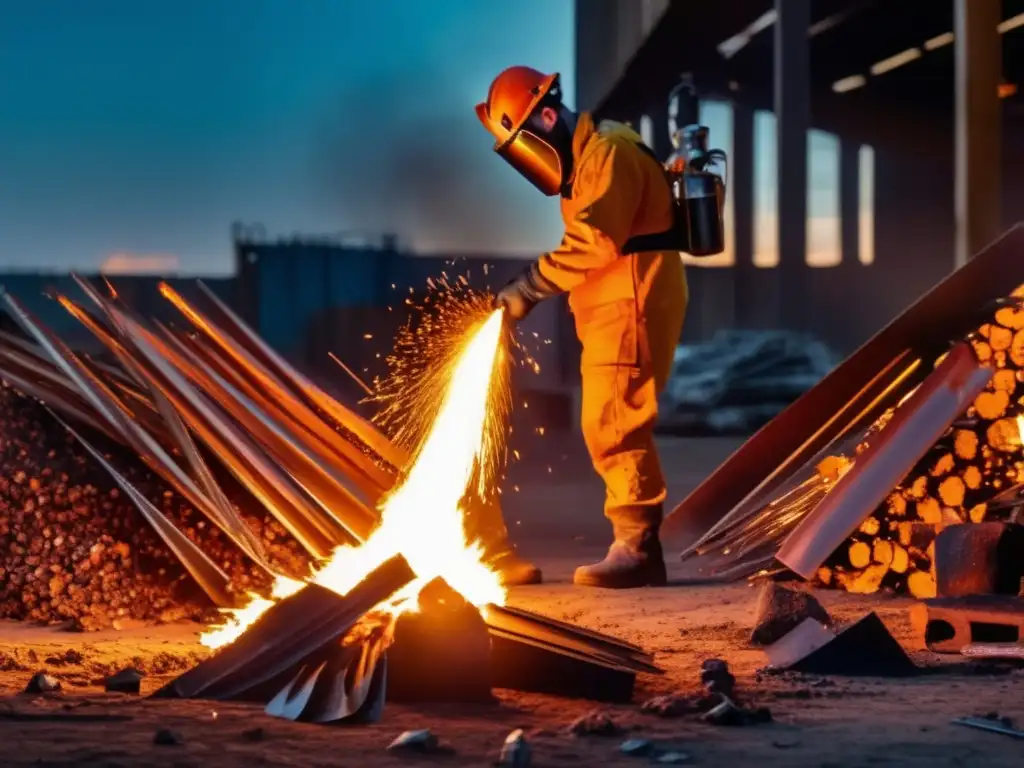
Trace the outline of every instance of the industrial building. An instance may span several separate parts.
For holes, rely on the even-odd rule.
[[[712,144],[729,153],[726,252],[706,260],[688,259],[691,298],[683,340],[706,340],[721,328],[786,328],[813,333],[842,354],[852,351],[960,262],[1024,215],[1024,105],[1017,88],[1023,74],[1024,0],[735,0],[701,3],[672,0],[576,0],[576,107],[635,125],[660,158],[669,156],[668,95],[686,72],[702,94],[702,121],[710,127]],[[379,373],[409,298],[421,296],[429,278],[467,276],[476,288],[497,288],[523,267],[522,259],[407,254],[390,238],[358,243],[335,238],[275,239],[256,227],[236,226],[232,234],[236,276],[205,281],[267,340],[304,370],[358,397],[360,390],[330,357],[332,353],[367,380]],[[541,374],[524,374],[519,388],[536,401],[550,427],[574,420],[579,358],[572,322],[563,300],[544,303],[526,322],[524,338],[533,340]],[[75,289],[64,275],[0,275],[0,281],[64,338],[88,346],[82,327],[44,294]],[[157,297],[155,278],[119,276],[112,281],[127,303],[169,322],[178,320]],[[176,280],[175,285],[188,296],[190,280]]]
[[[710,4],[662,0],[576,0],[578,107],[635,125],[662,158],[670,153],[667,119],[668,95],[683,73],[690,73],[704,100],[702,119],[711,129],[712,143],[730,154],[727,253],[690,271],[692,301],[686,336],[700,339],[720,327],[811,329],[842,352],[856,347],[930,286],[1024,215],[1024,107],[1019,92],[1024,36],[1024,3],[1013,0],[944,0],[926,3],[909,0],[734,0]]]

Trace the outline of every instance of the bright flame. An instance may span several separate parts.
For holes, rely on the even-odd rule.
[[[417,576],[417,581],[390,601],[386,609],[397,612],[414,608],[414,598],[425,584],[439,577],[471,603],[481,608],[489,603],[504,604],[506,593],[499,576],[484,564],[482,546],[466,540],[462,503],[476,470],[487,439],[488,412],[493,374],[503,352],[501,342],[503,324],[502,311],[496,311],[472,334],[453,371],[446,395],[429,433],[418,448],[403,483],[381,504],[381,522],[364,544],[357,547],[340,546],[312,578],[313,582],[343,596],[384,561],[401,553]],[[274,585],[272,601],[256,597],[242,609],[227,612],[231,616],[225,625],[201,636],[201,643],[214,649],[234,640],[275,602],[299,591],[303,583],[280,577]],[[485,485],[488,479],[480,476],[480,485]]]
[[[218,648],[233,642],[253,623],[278,600],[284,599],[299,591],[305,583],[279,576],[273,585],[272,598],[268,600],[257,595],[252,595],[251,601],[241,608],[227,611],[227,621],[222,625],[203,634],[199,640],[205,647]]]

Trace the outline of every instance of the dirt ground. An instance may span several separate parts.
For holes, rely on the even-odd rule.
[[[925,651],[907,623],[907,599],[823,593],[819,596],[837,619],[855,619],[875,609],[896,637],[930,673],[908,681],[761,675],[765,655],[746,642],[756,593],[745,585],[694,585],[669,551],[673,587],[624,593],[580,590],[570,586],[572,567],[601,552],[608,534],[600,513],[601,489],[571,444],[547,457],[529,457],[510,477],[524,489],[507,497],[508,515],[522,550],[542,564],[548,584],[514,591],[512,603],[633,641],[652,651],[666,675],[639,678],[634,705],[607,707],[582,701],[501,691],[494,706],[401,707],[388,704],[381,723],[367,727],[337,728],[296,724],[268,718],[257,705],[166,701],[102,693],[102,677],[132,663],[147,673],[142,693],[151,692],[202,656],[195,624],[81,635],[9,623],[0,625],[0,764],[60,766],[382,766],[416,764],[484,766],[493,764],[508,731],[525,728],[539,766],[641,765],[646,759],[623,756],[618,749],[624,738],[643,737],[675,745],[694,765],[825,766],[1020,766],[1023,744],[1009,738],[951,725],[952,717],[993,712],[1024,720],[1024,672],[945,663]],[[702,659],[726,658],[737,677],[744,702],[770,707],[774,720],[770,724],[738,728],[713,727],[692,716],[661,720],[641,713],[638,704],[653,695],[696,691]],[[737,445],[736,440],[663,440],[663,458],[670,480],[670,499],[678,499]],[[386,752],[387,744],[402,731],[429,727],[453,752],[440,756],[404,756]],[[626,732],[618,737],[573,737],[565,729],[576,717],[596,709],[607,712]],[[40,696],[19,693],[33,672],[44,669],[63,681],[63,692]],[[155,746],[154,734],[165,727],[182,735],[177,746]]]

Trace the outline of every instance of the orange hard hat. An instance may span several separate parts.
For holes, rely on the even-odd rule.
[[[547,94],[558,94],[559,78],[558,73],[547,75],[527,66],[513,66],[500,73],[491,84],[486,102],[476,105],[476,113],[481,122],[496,141],[494,150],[546,195],[558,195],[562,184],[562,160],[557,150],[541,136],[525,127],[527,121]]]

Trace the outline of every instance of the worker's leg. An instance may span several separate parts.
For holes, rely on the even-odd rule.
[[[583,400],[582,429],[593,463],[606,485],[605,514],[612,523],[615,540],[604,562],[578,569],[575,578],[577,584],[622,588],[665,583],[664,561],[658,536],[667,491],[654,438],[654,429],[658,416],[657,398],[667,382],[687,305],[688,291],[677,254],[651,254],[638,262],[636,285],[638,300],[602,307],[576,317],[583,348],[582,369]]]
[[[665,495],[665,486],[653,438],[653,428],[657,415],[656,388],[650,357],[644,351],[635,302],[627,301],[607,305],[577,315],[577,323],[583,345],[581,430],[595,469],[602,478],[606,488],[605,512],[613,527],[614,543],[605,562],[577,569],[575,580],[578,584],[623,588],[665,583],[664,565],[657,538]]]

